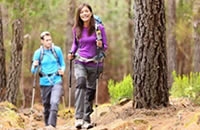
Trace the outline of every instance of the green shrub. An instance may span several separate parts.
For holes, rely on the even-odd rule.
[[[111,103],[116,103],[123,98],[132,98],[133,94],[133,85],[132,78],[129,74],[128,76],[124,77],[122,81],[120,82],[116,82],[116,83],[112,80],[113,79],[109,80],[108,85],[108,92],[109,90],[110,99]]]
[[[178,75],[174,72],[173,71],[174,82],[173,82],[171,90],[170,89],[170,94],[174,97],[186,97],[190,99],[195,103],[200,104],[200,77],[200,73],[192,73],[192,72],[188,75]]]

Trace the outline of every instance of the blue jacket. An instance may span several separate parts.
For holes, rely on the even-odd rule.
[[[62,77],[58,75],[57,74],[58,70],[61,69],[64,71],[65,71],[65,63],[62,51],[60,47],[56,46],[53,47],[56,53],[57,57],[57,59],[52,52],[52,50],[48,49],[43,49],[43,55],[44,53],[42,60],[40,61],[40,65],[38,67],[34,67],[32,63],[31,70],[32,74],[37,73],[37,72],[39,68],[39,73],[42,73],[43,75],[44,76],[40,76],[40,85],[45,86],[51,86],[58,83],[62,82]],[[35,51],[32,61],[33,59],[33,61],[37,60],[40,60],[41,48],[40,48]]]

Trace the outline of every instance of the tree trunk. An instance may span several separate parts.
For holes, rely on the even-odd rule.
[[[5,95],[6,83],[6,70],[5,55],[5,51],[3,37],[3,24],[2,19],[1,4],[0,7],[0,101],[2,101],[2,97]]]
[[[67,24],[66,31],[67,29],[66,36],[66,42],[65,51],[67,54],[65,55],[67,56],[68,53],[71,48],[72,42],[73,42],[72,39],[73,41],[72,36],[73,38],[72,33],[72,28],[74,24],[74,20],[76,5],[76,1],[74,0],[70,0],[67,5],[68,5],[67,12]],[[70,82],[66,81],[67,87],[65,87],[65,92],[67,92],[67,98],[64,99],[67,99],[68,102],[69,98],[69,91],[68,86],[69,88],[69,83]],[[65,72],[69,72],[69,60],[68,60],[66,56],[66,62],[66,64],[68,65],[67,67],[67,71]],[[75,87],[70,88],[73,89],[72,92],[73,90],[71,97],[72,97],[71,99],[73,103],[74,101],[74,97],[73,93],[74,93],[74,89]],[[66,73],[68,74],[64,74],[67,76],[69,76],[69,73]],[[64,79],[70,79],[68,78],[70,77],[66,78]],[[73,80],[75,79],[73,78],[72,78]],[[71,82],[74,83],[74,81]],[[73,77],[73,74],[72,75]]]
[[[167,65],[166,42],[166,32],[165,23],[166,25],[165,17],[165,13],[164,0],[135,0],[135,6],[134,10],[135,17],[134,36],[135,34],[134,61],[133,65],[134,67],[134,73],[133,77],[135,89],[134,94],[134,100],[133,104],[135,108],[156,108],[162,106],[167,106],[169,101],[169,96],[167,82]]]
[[[15,20],[12,26],[13,32],[12,46],[11,63],[9,68],[10,72],[9,71],[8,77],[6,89],[6,94],[4,99],[16,105],[17,100],[17,96],[19,88],[20,82],[21,73],[22,59],[23,40],[23,25],[22,20],[18,19],[16,20]]]
[[[168,24],[167,32],[168,30],[167,35],[167,55],[168,57],[167,56],[168,62],[168,87],[171,88],[173,82],[173,78],[172,73],[174,71],[176,71],[176,35],[175,33],[176,29],[175,31],[176,21],[176,0],[169,0],[167,1],[168,3],[168,8],[167,17],[168,15],[167,20],[168,22],[167,26]]]
[[[197,1],[194,2],[194,6],[193,13],[194,13],[193,20],[193,25],[194,31],[193,35],[194,39],[194,57],[193,61],[194,67],[194,72],[200,72],[200,1],[195,0]]]

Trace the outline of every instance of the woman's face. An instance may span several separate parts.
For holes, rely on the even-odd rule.
[[[89,22],[92,15],[92,13],[89,9],[88,7],[84,6],[80,12],[80,18],[81,18],[83,22]]]

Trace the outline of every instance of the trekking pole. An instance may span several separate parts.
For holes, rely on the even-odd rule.
[[[97,114],[98,114],[97,109],[98,108],[98,76],[97,76],[97,78],[96,78],[96,98],[95,98],[95,121],[97,122]],[[97,123],[94,123],[94,126],[96,126],[97,125]],[[97,74],[98,75],[98,74]]]
[[[101,48],[97,46],[97,64],[96,68],[97,66],[96,71],[96,92],[95,107],[95,121],[97,122],[97,114],[98,100],[98,86],[99,72],[99,68],[100,54]],[[102,35],[100,29],[98,28],[98,24],[96,24],[95,27],[95,32],[97,37],[97,41],[100,41],[98,40],[102,41]],[[98,124],[96,123],[94,123],[94,127],[95,126]]]
[[[33,110],[34,100],[35,96],[35,92],[36,82],[36,78],[37,72],[35,72],[33,82],[33,87],[32,94],[31,107],[31,113]]]
[[[35,96],[36,80],[37,72],[35,72],[34,75],[33,79],[34,77],[33,81],[33,85],[32,94],[31,104],[30,117],[30,122],[29,125],[30,123],[32,128],[33,113],[33,109]]]
[[[62,98],[64,110],[66,109],[65,98],[65,92],[63,90],[62,97]],[[63,82],[63,75],[61,75],[62,80]],[[62,81],[62,86],[64,86],[63,83]]]
[[[97,63],[96,68],[97,66],[96,71],[96,91],[95,104],[95,121],[97,122],[97,117],[98,111],[97,113],[98,103],[98,88],[99,84],[98,86],[99,74],[99,62],[100,58],[99,60],[100,56],[99,58],[100,50],[100,48],[97,48]],[[95,126],[98,124],[96,123],[94,123],[94,127]]]
[[[69,98],[68,106],[68,110],[69,108],[68,112],[70,115],[71,113],[70,118],[72,117],[72,113],[70,109],[71,105],[71,91],[72,77],[72,60],[70,60],[70,64],[69,75],[69,92],[68,96],[69,94],[68,100]]]

